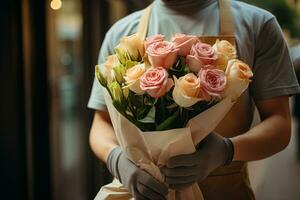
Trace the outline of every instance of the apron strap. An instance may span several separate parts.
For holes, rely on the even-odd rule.
[[[220,35],[227,36],[225,35],[230,35],[230,36],[234,35],[234,26],[231,8],[231,0],[218,0],[219,4],[220,22]],[[152,4],[150,4],[144,11],[139,23],[137,31],[137,34],[144,40],[146,37],[148,29],[149,20],[152,8]]]
[[[138,26],[137,33],[140,37],[140,38],[144,40],[146,37],[148,29],[149,20],[152,8],[152,4],[150,4],[143,12],[143,14],[141,18]]]
[[[234,25],[232,13],[231,6],[231,0],[219,0],[219,4],[220,22],[220,35],[234,35]]]

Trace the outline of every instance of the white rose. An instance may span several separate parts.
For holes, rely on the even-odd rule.
[[[126,82],[125,81],[126,87],[129,87],[129,89],[137,94],[141,95],[145,93],[144,92],[140,87],[140,79],[146,71],[146,69],[145,64],[138,64],[134,66],[127,70],[124,78]]]
[[[115,48],[116,53],[121,63],[125,63],[127,60],[138,61],[143,57],[144,53],[144,43],[142,39],[137,34],[133,34],[133,35],[128,36],[120,39],[120,43]]]
[[[226,67],[229,60],[236,58],[237,54],[235,46],[230,43],[229,41],[225,40],[217,40],[215,44],[213,45],[213,49],[216,51],[217,55],[218,59],[217,57],[216,63],[215,63],[218,68],[224,71],[226,70]]]

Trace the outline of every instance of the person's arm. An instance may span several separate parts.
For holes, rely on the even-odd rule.
[[[244,161],[259,160],[270,156],[284,149],[289,143],[291,131],[291,119],[289,111],[289,105],[288,96],[284,96],[256,102],[261,118],[262,122],[244,134],[228,139],[221,136],[215,133],[212,133],[200,142],[199,146],[196,152],[191,154],[177,156],[169,159],[166,165],[161,170],[166,176],[166,181],[172,188],[179,189],[187,186],[197,181],[201,181],[206,177],[214,170],[220,166],[228,164],[233,160]]]
[[[153,198],[159,200],[165,200],[168,191],[167,187],[163,184],[159,182],[149,174],[143,170],[138,167],[127,158],[119,146],[111,123],[109,114],[104,111],[96,111],[94,117],[90,133],[90,137],[89,139],[91,147],[96,156],[106,163],[109,170],[113,176],[117,177],[120,181],[136,199],[149,199]]]
[[[118,146],[118,143],[111,123],[110,118],[108,113],[104,111],[96,111],[94,115],[94,117],[90,132],[89,140],[90,144],[92,150],[99,159],[106,163],[108,155],[114,148]]]
[[[247,161],[256,160],[262,159],[270,156],[280,151],[285,148],[288,144],[290,140],[291,132],[291,119],[289,107],[289,100],[287,96],[282,96],[284,97],[279,97],[268,100],[265,100],[256,102],[256,105],[260,114],[261,119],[261,123],[251,129],[246,133],[235,137],[231,139],[234,145],[235,152],[233,160]]]
[[[273,155],[286,147],[290,140],[291,124],[289,109],[288,96],[299,93],[300,91],[293,68],[285,41],[279,25],[274,17],[269,18],[260,18],[265,20],[263,24],[256,30],[254,62],[252,68],[254,76],[249,87],[251,96],[255,101],[261,117],[262,122],[258,125],[245,133],[231,139],[225,138],[215,133],[211,133],[201,142],[196,152],[192,154],[177,156],[169,159],[162,171],[166,176],[166,182],[173,187],[184,187],[194,182],[203,180],[210,173],[218,167],[228,164],[233,160],[247,161],[254,160],[258,160]]]

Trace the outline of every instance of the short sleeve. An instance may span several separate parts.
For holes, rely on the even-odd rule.
[[[255,56],[253,70],[254,76],[251,84],[250,85],[250,91],[253,98],[256,101],[273,98],[280,96],[290,96],[300,92],[300,89],[296,78],[294,69],[284,37],[280,27],[275,17],[273,17],[264,23],[263,27],[259,32],[256,38],[255,47]]]
[[[103,94],[102,88],[100,84],[96,78],[94,78],[94,80],[92,88],[91,93],[88,104],[88,107],[96,110],[107,111],[107,110]],[[110,43],[111,41],[107,38],[109,38],[108,34],[107,34],[102,44],[99,54],[98,60],[98,64],[100,65],[104,63],[107,56],[113,53],[113,49],[111,44]]]

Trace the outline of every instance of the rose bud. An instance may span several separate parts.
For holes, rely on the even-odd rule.
[[[104,65],[104,72],[106,75],[108,83],[111,83],[114,77],[114,75],[113,68],[119,65],[120,63],[117,56],[115,54],[113,55],[108,56],[106,61]]]
[[[123,98],[123,94],[121,86],[118,84],[119,83],[115,81],[111,83],[108,87],[109,90],[112,96],[112,99],[118,102],[122,102]]]
[[[253,74],[249,66],[243,62],[237,59],[234,59],[229,61],[225,73],[227,77],[227,81],[226,96],[231,96],[233,101],[237,100],[240,95],[247,89],[249,84],[252,81],[250,80],[253,76]]]

